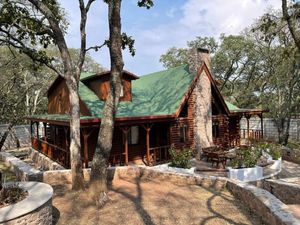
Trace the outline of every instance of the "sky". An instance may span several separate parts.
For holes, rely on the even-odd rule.
[[[212,36],[217,38],[223,33],[227,35],[232,34],[238,34],[246,27],[250,25],[270,8],[276,9],[280,9],[281,5],[281,0],[154,0],[154,7],[148,10],[144,8],[137,7],[137,0],[122,0],[122,31],[133,37],[135,41],[136,56],[132,57],[126,49],[123,53],[125,69],[139,76],[164,69],[162,65],[159,61],[160,56],[173,46],[178,47],[186,47],[186,42],[193,40],[198,36]],[[107,6],[102,0],[98,0],[93,3],[88,16],[87,31],[87,43],[88,47],[101,44],[109,37],[107,13]],[[61,5],[66,11],[66,16],[70,24],[66,38],[69,47],[79,48],[80,44],[79,26],[80,18],[79,8],[76,0],[60,0]],[[109,52],[106,46],[97,52],[90,51],[93,58],[108,70],[110,67]]]

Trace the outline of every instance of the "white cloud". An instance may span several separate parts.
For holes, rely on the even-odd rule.
[[[128,63],[127,66],[143,73],[152,72],[157,68],[162,69],[162,67],[158,61],[161,54],[165,53],[167,49],[173,46],[180,47],[185,46],[186,42],[193,39],[197,36],[213,36],[217,38],[219,37],[221,33],[230,34],[238,34],[246,27],[252,24],[256,18],[260,16],[271,6],[276,9],[280,9],[280,1],[276,0],[229,0],[231,1],[217,0],[204,1],[196,0],[189,0],[181,7],[181,18],[174,18],[173,22],[157,24],[156,28],[141,30],[134,35],[136,42],[136,46],[138,53],[135,59],[137,61],[142,61],[142,63],[134,64],[134,60]],[[156,59],[152,65],[149,64],[147,59]],[[143,64],[143,57],[145,61]]]
[[[126,32],[133,36],[136,41],[135,46],[137,50],[136,56],[133,59],[128,53],[124,52],[125,67],[129,70],[140,75],[156,71],[163,68],[159,62],[160,55],[166,52],[167,49],[173,46],[180,47],[184,47],[187,41],[192,40],[197,36],[213,36],[218,38],[221,33],[230,34],[238,34],[246,27],[253,23],[255,19],[262,15],[268,7],[272,6],[276,9],[280,8],[281,1],[277,0],[211,0],[207,1],[203,0],[185,0],[181,7],[172,7],[171,2],[168,11],[163,12],[165,20],[163,19],[153,25],[153,18],[157,19],[160,13],[159,9],[150,9],[148,16],[142,17],[138,17],[131,25],[125,24],[127,28]],[[88,37],[89,45],[94,45],[106,39],[108,35],[107,20],[107,13],[106,4],[96,2],[89,16],[88,31]],[[68,42],[73,46],[79,47],[79,13],[78,6],[66,0],[62,0],[63,4],[69,11],[71,25],[68,37]],[[107,49],[92,54],[101,64],[108,68],[109,66],[109,57]],[[124,22],[129,12],[123,12],[122,18]],[[133,0],[130,3],[132,7],[137,7],[132,5],[137,2]],[[153,17],[154,14],[158,16]]]

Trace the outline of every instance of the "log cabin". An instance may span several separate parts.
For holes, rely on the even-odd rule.
[[[170,145],[177,149],[190,148],[198,152],[203,148],[218,145],[226,147],[232,147],[240,144],[241,135],[239,122],[243,116],[249,119],[253,115],[257,115],[262,119],[263,110],[257,109],[240,109],[224,100],[211,73],[209,53],[206,49],[199,48],[189,50],[189,64],[139,77],[125,70],[122,74],[122,90],[120,96],[120,101],[115,120],[115,126],[110,161],[110,165],[127,165],[131,163],[143,163],[150,166],[169,160]],[[57,77],[48,90],[48,114],[28,117],[31,122],[31,133],[32,147],[65,167],[70,169],[70,156],[69,147],[70,141],[69,116],[70,106],[67,86],[63,78]],[[96,147],[104,104],[109,90],[110,71],[97,74],[91,73],[81,73],[79,85],[80,107],[81,154],[84,167],[89,167]],[[258,138],[263,138],[262,129],[253,135]],[[245,135],[251,136],[248,123],[248,130]]]

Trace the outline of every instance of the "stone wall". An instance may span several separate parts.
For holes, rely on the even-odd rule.
[[[273,195],[267,191],[249,184],[247,183],[237,182],[229,180],[226,186],[231,193],[238,199],[248,206],[250,210],[260,217],[266,224],[279,225],[296,225],[300,224],[300,220],[296,219],[290,211],[287,205],[282,202]]]
[[[195,95],[195,99],[194,122],[194,133],[195,145],[198,151],[199,145],[203,148],[211,146],[213,142],[212,135],[212,115],[211,92],[211,84],[209,79],[205,72],[203,71],[196,85],[194,91]]]
[[[263,188],[267,190],[268,191],[279,199],[286,204],[300,204],[300,179],[299,177],[297,178],[290,178],[277,180],[269,179],[263,181]],[[294,182],[298,182],[299,184],[294,183]]]
[[[300,149],[295,149],[297,150],[290,149],[286,147],[283,147],[281,152],[282,154],[282,158],[285,160],[296,163],[300,164]]]
[[[24,199],[18,203],[7,206],[0,209],[0,224],[11,225],[16,225],[14,224],[23,225],[52,225],[52,203],[53,189],[50,185],[42,183],[36,182],[19,182],[19,187],[28,192],[28,196]]]
[[[30,138],[30,126],[28,125],[17,125],[13,127],[6,140],[3,147],[3,150],[12,149],[16,148],[18,143],[19,141],[20,147],[25,147],[30,146],[31,143]],[[1,125],[0,126],[0,138],[7,130],[8,124],[3,124]]]
[[[53,170],[64,170],[65,168],[59,164],[55,162],[48,157],[40,153],[31,147],[29,147],[28,154],[29,159],[30,159],[35,163],[35,167],[39,169],[40,170],[44,171]]]
[[[28,214],[24,216],[8,221],[3,224],[7,225],[50,225],[54,224],[52,222],[52,199],[51,199],[39,208]]]
[[[278,134],[277,129],[274,122],[273,122],[272,118],[264,118],[263,120],[263,124],[264,138],[270,139],[273,140],[277,140],[278,138]],[[300,141],[300,119],[291,119],[290,126],[289,135],[290,133],[290,138],[296,140]],[[255,129],[259,130],[261,129],[260,118],[256,117],[251,117],[249,121],[249,125],[250,129]],[[244,117],[241,120],[240,126],[241,124],[241,129],[247,129],[247,121]]]
[[[10,167],[11,171],[13,171],[18,179],[18,180],[23,181],[42,181],[42,173],[41,171],[31,167],[31,166],[19,159],[15,157],[8,153],[4,152],[0,152],[0,160],[4,161],[6,165]]]

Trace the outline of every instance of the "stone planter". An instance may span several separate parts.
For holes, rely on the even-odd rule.
[[[47,184],[38,182],[19,182],[19,187],[28,192],[28,196],[21,201],[17,203],[0,209],[0,224],[11,225],[16,224],[21,225],[25,224],[31,225],[35,224],[44,225],[52,225],[52,202],[53,190],[51,186]],[[11,182],[6,185],[12,184]]]
[[[228,178],[243,181],[255,181],[263,178],[263,168],[259,166],[255,166],[257,167],[250,168],[246,168],[234,169],[230,167],[226,168],[228,169]]]
[[[281,157],[277,160],[273,160],[273,163],[270,167],[270,169],[275,169],[273,170],[280,171],[281,170],[282,158]]]

